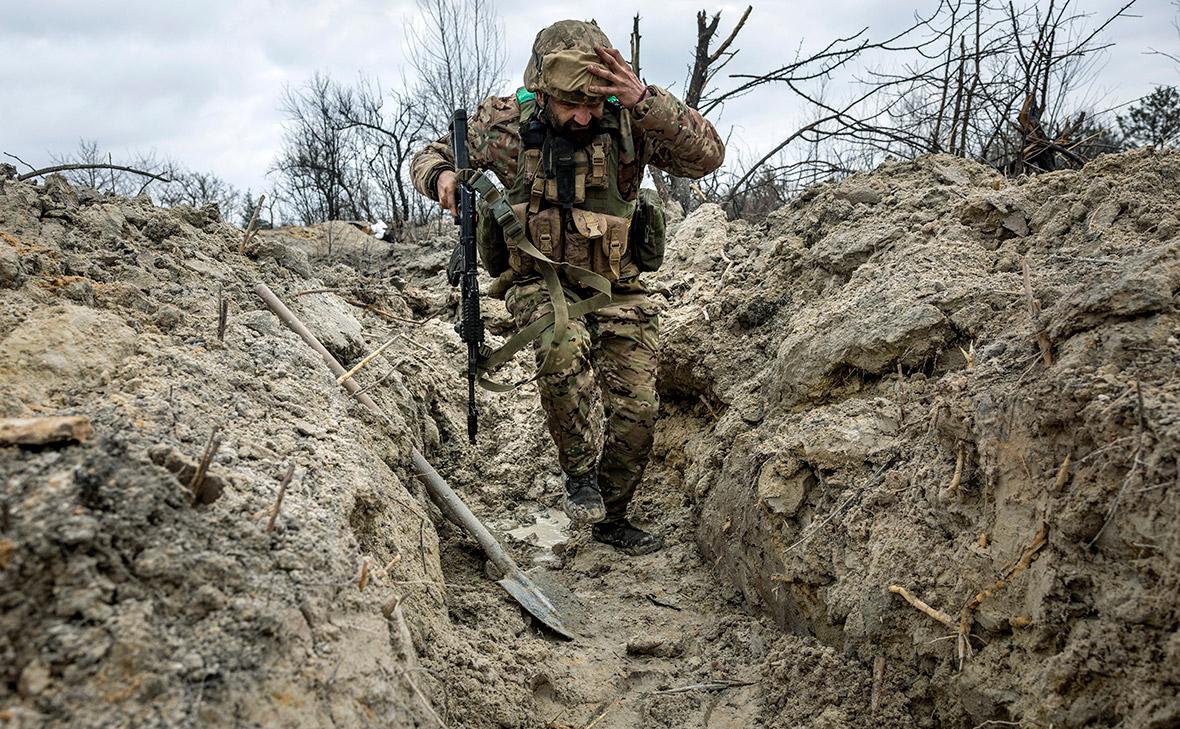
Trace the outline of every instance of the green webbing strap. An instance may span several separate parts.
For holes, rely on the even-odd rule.
[[[552,361],[553,344],[564,338],[571,317],[579,318],[611,303],[611,284],[604,276],[566,262],[553,261],[528,241],[522,224],[498,188],[478,170],[464,169],[456,172],[457,177],[476,191],[488,206],[508,239],[512,240],[518,249],[533,258],[546,284],[553,310],[520,330],[503,345],[483,358],[480,364],[481,372],[493,371],[508,361],[525,346],[538,338],[542,338],[542,346],[547,348],[545,358],[533,377],[511,385],[498,383],[481,376],[479,383],[486,389],[501,392],[511,390],[548,372]],[[568,302],[558,274],[559,270],[576,283],[597,292],[589,298]]]
[[[547,314],[523,328],[514,335],[502,346],[483,359],[480,364],[480,372],[493,371],[511,359],[519,351],[536,339],[542,338],[542,346],[552,345],[551,328],[554,322],[554,314]],[[600,293],[567,305],[570,318],[579,318],[610,303],[610,298]],[[479,378],[479,384],[486,389],[497,392],[509,391],[536,379],[546,372],[549,358],[547,353],[546,360],[533,376],[514,383],[500,383],[484,377]]]

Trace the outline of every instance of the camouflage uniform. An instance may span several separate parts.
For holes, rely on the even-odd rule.
[[[538,378],[541,401],[563,470],[572,477],[598,468],[598,480],[609,519],[622,517],[649,458],[658,408],[657,382],[658,308],[638,278],[639,271],[629,255],[624,255],[617,276],[611,279],[612,303],[571,322],[562,341],[555,343],[547,371]],[[724,145],[711,124],[664,89],[648,85],[646,96],[631,109],[617,108],[619,133],[614,138],[618,194],[626,201],[636,200],[646,165],[650,164],[676,176],[698,178],[718,168],[724,157]],[[472,168],[492,171],[506,188],[511,188],[522,174],[521,95],[486,98],[468,124],[468,148]],[[504,298],[518,328],[552,311],[548,290],[535,275],[518,276]],[[412,178],[418,191],[434,200],[438,175],[455,167],[449,137],[443,137],[421,150],[412,160]],[[595,378],[602,394],[606,419],[601,461],[592,439],[591,408]],[[584,297],[591,293],[566,280],[566,290]],[[537,361],[540,366],[545,354],[538,344]]]

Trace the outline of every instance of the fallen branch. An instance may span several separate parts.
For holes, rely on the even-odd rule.
[[[63,171],[90,169],[109,169],[127,172],[143,176],[166,183],[170,183],[174,181],[164,176],[138,169],[119,165],[100,163],[87,164],[77,163],[52,166],[38,169],[15,177],[16,181],[24,181],[29,179]]]
[[[719,680],[715,681],[695,684],[669,689],[656,690],[651,692],[652,695],[667,695],[692,692],[695,691],[718,691],[733,688],[753,685],[757,682],[749,681],[739,681]]]

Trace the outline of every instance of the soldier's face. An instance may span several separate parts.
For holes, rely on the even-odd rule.
[[[546,109],[552,123],[558,128],[573,131],[580,131],[589,129],[593,121],[602,119],[604,105],[602,101],[592,105],[567,103],[554,98],[550,97],[544,100]]]

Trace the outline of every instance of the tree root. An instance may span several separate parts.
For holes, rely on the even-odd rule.
[[[889,591],[899,595],[915,608],[954,631],[956,642],[956,650],[960,671],[964,662],[973,656],[973,649],[970,643],[970,633],[975,611],[983,602],[1004,587],[1013,579],[1029,567],[1034,557],[1047,542],[1048,528],[1047,524],[1042,524],[1038,532],[1016,562],[1006,570],[1000,578],[991,586],[977,593],[964,604],[960,611],[957,621],[948,614],[931,606],[911,593],[904,587],[894,584],[889,586]]]

